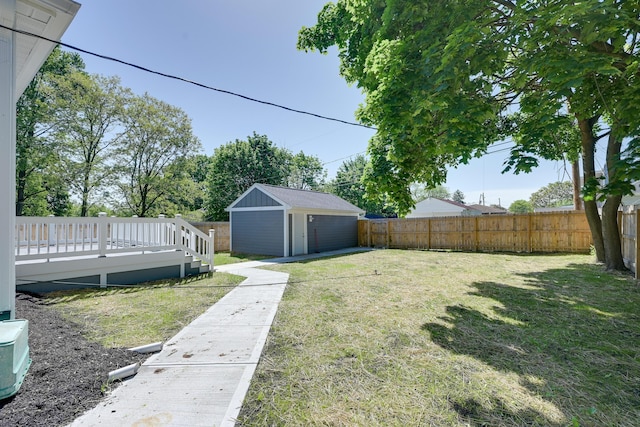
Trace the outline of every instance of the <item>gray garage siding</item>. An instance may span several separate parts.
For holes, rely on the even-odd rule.
[[[278,256],[284,256],[284,212],[280,210],[267,211],[261,210],[262,211],[232,212],[231,249],[234,252]]]
[[[358,225],[356,216],[343,216],[313,215],[313,222],[308,223],[308,253],[316,253],[358,246]]]
[[[280,206],[282,205],[267,195],[257,189],[255,189],[248,193],[245,197],[239,201],[233,206],[234,208],[245,207],[252,207],[275,206]]]

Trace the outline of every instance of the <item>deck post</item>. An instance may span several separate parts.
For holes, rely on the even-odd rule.
[[[98,212],[98,235],[99,253],[98,257],[101,258],[106,257],[107,241],[107,212]]]
[[[210,229],[209,232],[209,245],[210,249],[209,254],[209,263],[213,272],[214,265],[215,243],[214,235],[215,237],[215,229]]]
[[[0,230],[0,271],[2,271],[2,280],[0,284],[0,320],[10,320],[15,318],[15,288],[16,284],[15,275],[15,186],[16,150],[16,93],[15,48],[16,44],[14,32],[0,28],[0,183],[0,195],[5,202],[0,205],[0,219],[4,225]],[[14,28],[16,17],[16,0],[0,0],[0,23],[10,28]]]

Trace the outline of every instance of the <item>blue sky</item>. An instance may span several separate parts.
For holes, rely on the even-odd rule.
[[[281,0],[268,2],[263,0],[79,0],[82,7],[61,40],[65,43],[155,70],[258,99],[348,121],[354,121],[354,112],[365,99],[357,87],[349,87],[339,75],[339,63],[335,49],[327,55],[300,52],[296,48],[297,32],[303,25],[312,26],[326,0]],[[138,94],[146,93],[184,110],[191,117],[194,133],[202,142],[204,154],[211,155],[216,147],[236,139],[243,139],[255,132],[266,136],[277,145],[291,150],[317,156],[333,178],[338,167],[351,156],[365,152],[372,130],[343,124],[290,112],[154,75],[113,62],[83,54],[87,72],[109,76],[118,75],[124,85]],[[516,199],[528,199],[531,193],[548,184],[569,177],[561,163],[547,162],[534,173],[525,175],[499,174],[508,151],[501,151],[473,161],[469,164],[450,171],[446,186],[450,191],[461,190],[467,203],[478,203],[480,194],[484,192],[486,204],[498,204],[507,207]]]

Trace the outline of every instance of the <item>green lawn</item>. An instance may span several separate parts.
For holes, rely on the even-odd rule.
[[[292,274],[264,352],[237,423],[243,426],[287,425],[386,426],[634,426],[640,418],[640,289],[630,276],[605,273],[588,255],[519,255],[383,250],[273,267]]]
[[[101,289],[97,288],[63,291],[47,294],[47,303],[61,312],[64,317],[81,326],[89,339],[100,343],[106,347],[132,347],[169,339],[221,298],[243,280],[243,277],[222,273],[216,273],[210,277],[203,278],[161,281],[138,286]]]

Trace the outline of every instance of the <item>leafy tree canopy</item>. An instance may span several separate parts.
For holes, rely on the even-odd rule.
[[[509,207],[508,211],[515,214],[519,214],[530,213],[534,211],[533,205],[528,201],[524,200],[515,200]]]
[[[193,181],[186,168],[176,167],[186,164],[188,156],[201,150],[201,143],[192,133],[191,122],[185,112],[145,93],[139,97],[132,97],[128,100],[125,122],[125,131],[115,151],[116,164],[112,168],[118,177],[116,184],[118,199],[129,214],[143,217],[178,213],[179,208],[172,203],[182,193],[189,190]],[[197,193],[191,195],[196,197]]]
[[[68,212],[68,188],[61,179],[56,166],[59,161],[59,147],[51,136],[55,123],[56,88],[57,80],[76,72],[84,71],[84,64],[78,54],[66,52],[56,47],[36,74],[19,99],[16,106],[16,215],[46,216],[50,214],[59,215]]]
[[[507,167],[522,172],[535,166],[538,158],[577,158],[578,151],[582,150],[587,197],[603,191],[614,195],[601,223],[594,203],[584,202],[598,256],[610,269],[619,267],[619,240],[614,216],[621,194],[630,190],[628,167],[637,167],[634,151],[620,157],[622,139],[640,134],[640,71],[640,46],[639,3],[634,1],[594,0],[575,2],[552,0],[546,2],[503,0],[472,1],[466,0],[339,0],[324,6],[314,27],[300,29],[298,49],[326,52],[329,47],[337,46],[341,63],[340,71],[347,81],[358,85],[366,95],[366,102],[356,114],[361,121],[378,128],[369,145],[370,164],[366,176],[368,191],[387,193],[398,205],[401,215],[414,205],[409,186],[414,182],[423,182],[432,187],[445,182],[447,167],[459,165],[485,153],[490,143],[511,137],[516,144]],[[607,137],[607,162],[609,185],[605,188],[596,181],[593,160],[597,139]],[[571,123],[577,123],[580,139],[571,138]],[[598,132],[598,123],[606,125]]]
[[[337,172],[335,179],[328,184],[327,188],[329,192],[333,193],[366,211],[367,214],[384,217],[396,215],[393,206],[388,205],[385,200],[376,197],[372,199],[368,197],[362,179],[367,163],[366,156],[359,155],[342,163]]]
[[[107,77],[76,72],[57,80],[56,113],[56,135],[60,149],[61,162],[59,170],[75,196],[81,201],[81,216],[88,216],[91,204],[100,200],[99,190],[104,190],[113,176],[110,160],[124,134],[125,106],[131,94],[129,90],[122,87],[118,77]]]
[[[533,207],[555,207],[572,204],[573,192],[573,184],[569,181],[563,181],[551,183],[535,192],[530,197],[530,202]]]
[[[459,190],[455,190],[452,197],[452,200],[456,202],[464,204],[465,202],[465,197],[463,192]]]
[[[291,155],[289,162],[289,173],[287,185],[293,188],[309,190],[317,190],[321,189],[325,182],[326,176],[326,172],[320,159],[315,156],[303,154],[302,150],[299,154]]]
[[[215,149],[210,167],[208,194],[207,217],[214,220],[228,220],[228,214],[225,210],[234,200],[255,183],[260,183],[276,185],[286,185],[289,174],[289,152],[276,146],[264,135],[259,135],[255,132],[245,140],[237,140],[230,142]]]
[[[410,188],[414,199],[416,203],[428,198],[451,199],[451,194],[448,188],[444,186],[440,185],[430,188],[423,184],[413,183]]]

